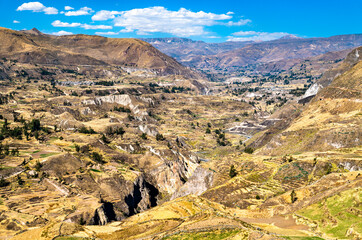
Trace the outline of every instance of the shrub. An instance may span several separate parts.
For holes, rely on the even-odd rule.
[[[82,126],[78,131],[80,132],[78,133],[91,134],[96,134],[96,133],[90,126],[88,129],[84,126]]]
[[[165,139],[163,135],[158,133],[156,136],[156,140],[159,141],[164,141]]]
[[[2,177],[0,179],[0,187],[4,187],[9,185],[10,183],[7,181]]]
[[[232,178],[236,176],[237,175],[237,171],[234,166],[235,165],[231,165],[229,172],[230,179],[231,178]]]
[[[91,157],[93,160],[99,163],[103,163],[102,164],[106,162],[103,160],[103,156],[100,154],[96,152],[92,152]]]
[[[142,133],[141,136],[142,139],[147,140],[147,134],[146,133]]]
[[[252,154],[254,151],[254,149],[250,147],[246,147],[244,150],[245,153]]]

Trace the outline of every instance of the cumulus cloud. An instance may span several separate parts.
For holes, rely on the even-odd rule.
[[[108,31],[110,32],[97,32],[94,34],[101,35],[117,35],[120,33],[118,32],[112,32]]]
[[[136,31],[137,34],[141,35],[158,32],[174,34],[172,35],[185,37],[189,36],[206,35],[207,33],[205,27],[219,24],[220,21],[229,20],[233,17],[227,14],[220,14],[208,13],[201,11],[197,12],[193,12],[184,8],[181,8],[177,11],[171,11],[163,7],[149,7],[151,8],[135,9],[121,12],[120,16],[115,17],[114,22],[115,26],[124,27],[128,31]],[[111,16],[113,18],[112,13]]]
[[[91,8],[87,7],[83,7],[78,10],[76,11],[71,11],[65,12],[65,15],[68,16],[76,16],[89,15],[94,12]]]
[[[61,30],[61,31],[50,33],[53,35],[59,36],[66,35],[71,35],[74,33],[70,32],[69,32]]]
[[[64,9],[68,11],[71,10],[75,9],[74,8],[69,6],[65,6]]]
[[[52,26],[57,27],[79,27],[87,30],[90,29],[110,29],[114,28],[112,26],[104,25],[93,25],[77,23],[76,22],[72,23],[62,22],[59,20],[54,20],[56,21],[52,22]]]
[[[79,27],[83,24],[79,23],[72,23],[62,22],[58,20],[54,20],[56,21],[52,22],[52,26],[57,27]]]
[[[228,26],[242,26],[247,24],[251,22],[251,20],[249,19],[240,19],[240,20],[236,22],[230,21],[225,24]]]
[[[17,23],[15,24],[20,23],[20,21],[14,20],[13,19],[13,23]]]
[[[27,11],[39,12],[43,12],[46,14],[52,15],[53,14],[58,14],[58,10],[56,8],[52,7],[47,7],[42,4],[43,3],[37,2],[27,2],[29,3],[24,3],[17,8],[17,11]]]
[[[92,16],[92,20],[95,21],[103,21],[111,19],[114,19],[116,15],[119,15],[123,13],[120,11],[114,11],[100,10],[102,11],[98,11],[96,14]]]
[[[236,32],[232,34],[234,36],[229,36],[228,39],[228,41],[268,41],[278,39],[284,36],[289,35],[289,33],[281,32],[272,32],[274,33],[266,32],[246,31],[239,31],[241,32]]]
[[[104,25],[96,25],[82,24],[81,27],[85,29],[112,29],[112,26]]]

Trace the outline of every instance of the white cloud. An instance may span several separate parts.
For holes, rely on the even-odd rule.
[[[52,7],[48,7],[44,9],[44,13],[49,15],[58,14],[58,10],[56,8]]]
[[[13,19],[13,23],[17,23],[15,24],[20,23],[20,21],[14,20]]]
[[[249,19],[240,19],[240,20],[236,22],[230,21],[225,24],[228,26],[240,26],[245,25],[251,22],[251,20]]]
[[[278,39],[284,36],[289,35],[289,33],[281,32],[275,32],[271,33],[267,32],[245,31],[239,31],[241,32],[236,32],[232,34],[234,36],[229,36],[227,41],[268,41]]]
[[[104,25],[96,25],[82,24],[81,27],[85,29],[110,29],[114,28],[112,26]]]
[[[100,10],[102,11],[98,11],[96,14],[92,16],[92,20],[95,21],[103,21],[111,19],[114,19],[115,17],[115,15],[119,15],[123,13],[120,11],[114,11]]]
[[[42,4],[43,3],[37,2],[27,2],[29,3],[24,3],[17,8],[17,11],[25,11],[27,10],[35,12],[43,12],[46,14],[50,14],[48,15],[54,14],[58,14],[58,10],[56,8],[52,7],[47,7]]]
[[[94,12],[91,8],[87,7],[83,7],[78,10],[76,11],[71,11],[65,12],[65,15],[68,16],[74,16],[89,15],[93,12]]]
[[[69,6],[65,6],[64,9],[68,11],[71,10],[75,9],[74,8]]]
[[[181,8],[177,11],[170,11],[163,7],[149,7],[151,8],[135,9],[124,11],[114,20],[116,26],[124,27],[128,31],[135,31],[138,35],[158,32],[169,33],[177,36],[181,36],[185,37],[189,36],[206,35],[205,27],[219,24],[222,20],[230,20],[232,16],[225,14],[220,14],[208,13],[201,11],[197,12],[193,12],[184,8]]]
[[[110,29],[114,28],[112,26],[104,25],[93,25],[77,23],[76,22],[72,23],[62,22],[58,20],[55,20],[52,24],[52,26],[57,27],[80,27],[88,30],[89,29]]]
[[[118,32],[97,32],[94,34],[101,35],[117,35],[120,33]]]
[[[121,33],[126,33],[133,32],[133,30],[132,29],[128,29],[126,28],[119,31]]]
[[[225,14],[230,15],[236,14],[234,12],[230,11]]]
[[[72,23],[62,22],[58,20],[54,20],[56,21],[52,22],[52,26],[57,27],[79,27],[83,24],[79,23]]]
[[[59,36],[66,35],[71,35],[74,33],[70,32],[69,32],[61,30],[62,31],[50,33],[53,35]]]

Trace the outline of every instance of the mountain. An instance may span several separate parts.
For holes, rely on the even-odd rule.
[[[195,77],[195,74],[183,66],[174,59],[162,53],[146,42],[136,39],[130,39],[108,38],[98,36],[82,35],[53,36],[40,33],[36,28],[28,31],[15,31],[4,28],[0,28],[0,37],[1,41],[0,50],[0,56],[23,63],[40,64],[65,65],[88,65],[111,66],[118,66],[138,68],[151,70],[161,75],[183,75],[189,77]]]
[[[293,35],[288,35],[277,40],[262,42],[236,42],[214,43],[207,43],[200,41],[193,41],[189,39],[171,38],[143,39],[150,43],[161,51],[175,58],[179,61],[188,66],[200,69],[205,69],[214,70],[221,69],[234,70],[243,67],[253,65],[259,66],[261,64],[272,64],[276,62],[283,63],[282,65],[289,65],[290,62],[298,62],[303,59],[309,58],[329,52],[341,51],[362,45],[362,34],[353,34],[349,35],[342,35],[325,38],[300,38]],[[260,66],[258,70],[264,70]]]
[[[325,151],[334,149],[355,147],[361,145],[362,140],[360,137],[362,123],[360,117],[362,106],[361,100],[362,96],[362,47],[358,47],[349,53],[343,63],[336,68],[326,72],[320,80],[307,91],[307,97],[312,98],[309,104],[304,108],[299,104],[290,104],[279,110],[272,118],[282,119],[277,124],[251,140],[251,146],[256,147],[261,147],[260,153],[276,155],[283,154],[292,154],[297,152],[314,151]]]
[[[196,65],[194,66],[201,69],[204,68],[210,68],[211,65],[214,68],[228,68],[237,67],[259,63],[267,63],[292,59],[303,59],[334,51],[338,51],[348,49],[362,45],[362,34],[356,34],[352,35],[343,35],[326,38],[293,39],[282,39],[265,42],[250,44],[240,49],[218,54],[213,56],[206,56],[202,58],[202,61],[194,62],[189,62]]]
[[[195,41],[190,39],[184,38],[143,38],[141,39],[151,44],[158,49],[168,55],[173,57],[182,63],[186,64],[189,66],[193,66],[190,61],[198,59],[198,57],[210,55],[214,55],[229,51],[241,48],[253,42],[250,41],[246,42],[232,42],[212,43],[208,43],[201,41]]]

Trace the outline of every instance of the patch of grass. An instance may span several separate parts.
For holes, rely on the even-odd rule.
[[[358,232],[362,232],[362,223],[360,220],[359,214],[362,210],[362,207],[358,199],[362,199],[362,191],[357,188],[348,190],[326,199],[325,201],[321,202],[311,205],[306,208],[299,211],[299,215],[300,214],[304,216],[317,222],[319,226],[320,230],[332,237],[340,239],[353,238],[352,236],[346,237],[345,235],[348,229],[351,227]]]
[[[91,238],[78,237],[70,236],[63,236],[61,237],[56,237],[55,240],[91,240]]]
[[[36,150],[32,152],[34,154],[40,152],[40,150]]]
[[[311,237],[295,236],[285,236],[282,238],[290,240],[323,240],[323,238],[317,237]]]
[[[45,154],[40,154],[40,158],[44,158],[52,156],[57,154],[59,153],[47,153]]]
[[[101,171],[97,169],[91,169],[89,170],[95,172],[100,173]]]
[[[219,240],[228,238],[234,236],[239,233],[241,233],[242,232],[238,229],[233,229],[235,230],[219,230],[207,232],[184,233],[183,233],[163,238],[161,239],[166,240],[193,240],[201,240],[205,239],[212,240]],[[247,233],[245,233],[245,237],[247,237]]]

